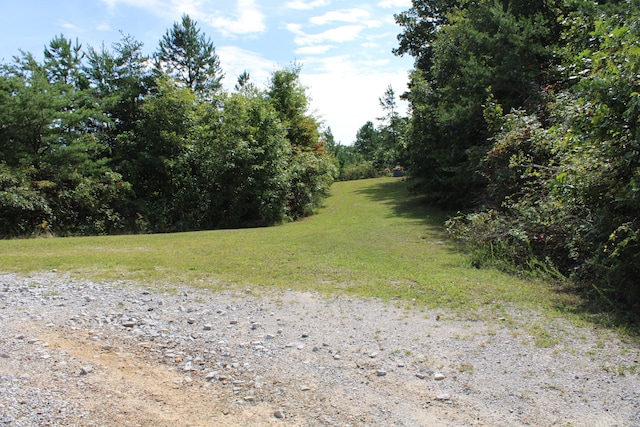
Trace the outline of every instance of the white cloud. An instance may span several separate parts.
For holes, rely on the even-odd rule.
[[[386,8],[409,8],[413,5],[412,4],[411,0],[386,0],[382,1],[377,4],[379,7]]]
[[[284,5],[288,8],[298,10],[308,10],[328,5],[330,4],[330,0],[317,0],[309,1],[297,0],[289,1]]]
[[[356,39],[364,28],[362,25],[348,25],[335,28],[316,34],[308,34],[301,30],[301,26],[297,24],[288,24],[286,28],[295,34],[294,43],[301,46],[305,46],[329,42],[343,43]]]
[[[198,21],[202,21],[210,25],[226,35],[241,35],[264,32],[266,30],[265,17],[254,0],[236,0],[235,5],[235,12],[232,16],[211,8],[208,2],[200,0],[100,0],[112,10],[119,4],[146,10],[160,16],[173,19],[186,13]]]
[[[370,17],[370,13],[366,10],[362,9],[357,9],[345,9],[336,11],[332,11],[328,12],[321,16],[312,17],[310,20],[311,23],[318,25],[323,25],[332,22],[347,22],[352,23],[359,22]]]
[[[296,54],[307,55],[317,55],[326,53],[328,51],[334,47],[330,45],[318,45],[316,46],[308,46],[297,48],[295,51]]]
[[[218,14],[201,14],[202,19],[226,35],[240,35],[264,32],[266,30],[265,17],[256,5],[254,0],[238,0],[234,19]]]
[[[368,121],[376,122],[376,118],[381,116],[382,112],[379,105],[379,99],[390,84],[398,95],[405,92],[408,79],[407,71],[380,71],[376,68],[373,69],[353,61],[347,56],[337,56],[333,57],[306,61],[301,71],[301,81],[308,89],[308,93],[311,99],[311,106],[317,113],[327,126],[331,127],[335,139],[345,145],[351,144],[355,139],[358,129]],[[401,113],[406,115],[406,104],[398,100],[398,104],[401,108]],[[313,72],[305,72],[309,65],[318,66]]]
[[[99,31],[111,31],[112,29],[110,25],[106,23],[101,23],[103,24],[100,24],[95,28]]]
[[[195,17],[200,15],[201,1],[197,0],[170,0],[171,5],[171,9],[177,12],[179,11],[180,15],[185,14]]]
[[[166,11],[168,8],[168,6],[164,0],[100,0],[107,5],[109,9],[113,10],[116,6],[121,4],[139,8],[143,9],[159,11]]]
[[[216,47],[216,52],[219,57],[222,69],[225,74],[225,78],[223,80],[223,84],[227,90],[231,90],[237,82],[237,77],[245,71],[249,72],[252,82],[259,86],[263,85],[269,80],[272,73],[281,68],[274,62],[264,58],[261,54],[234,46],[223,46],[221,47]]]
[[[286,25],[285,23],[285,28],[289,31],[295,34],[303,34],[302,29],[302,25],[297,23],[287,23]]]

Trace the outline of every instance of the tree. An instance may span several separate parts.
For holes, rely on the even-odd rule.
[[[90,84],[103,110],[109,116],[108,128],[103,130],[107,133],[108,143],[113,144],[116,137],[125,132],[132,132],[141,118],[141,108],[151,83],[151,76],[147,66],[149,57],[142,52],[143,44],[137,41],[130,35],[123,35],[120,41],[113,44],[111,52],[103,46],[98,51],[92,47],[88,48],[87,60],[88,64],[84,69]],[[120,153],[116,151],[116,156]]]
[[[403,32],[398,35],[399,47],[393,49],[393,53],[400,56],[409,54],[415,58],[415,67],[426,72],[431,68],[433,56],[433,44],[440,28],[448,24],[447,14],[461,7],[465,3],[461,1],[439,0],[413,0],[411,8],[407,11],[394,15],[396,23],[403,28]]]
[[[383,95],[378,101],[385,115],[378,118],[379,126],[368,120],[357,132],[354,147],[355,152],[379,174],[386,169],[391,169],[398,165],[406,165],[407,159],[405,141],[405,136],[407,125],[407,119],[399,115],[395,92],[392,87],[388,86]],[[370,175],[369,170],[365,174]]]
[[[44,65],[49,74],[49,79],[53,82],[60,82],[64,84],[72,84],[79,89],[83,80],[80,66],[84,55],[82,48],[77,39],[74,45],[70,39],[66,39],[62,34],[55,37],[50,41],[49,46],[44,49],[44,56],[45,60]]]
[[[192,20],[189,16],[184,14],[180,23],[176,22],[171,29],[167,31],[160,41],[158,49],[154,55],[156,71],[160,73],[166,73],[184,86],[191,89],[201,96],[208,97],[220,90],[223,76],[220,67],[220,63],[213,44],[197,26],[197,22]]]
[[[405,136],[405,132],[407,120],[399,115],[396,99],[396,94],[390,84],[385,91],[383,96],[379,98],[379,103],[385,114],[383,117],[379,118],[381,123],[380,130],[382,137],[382,152],[379,157],[384,159],[385,167],[392,168],[399,164],[405,166],[407,160]]]
[[[333,134],[330,126],[329,125],[322,133],[321,137],[325,142],[325,144],[327,151],[332,152],[336,146],[337,145]]]
[[[104,46],[84,52],[80,44],[57,35],[45,48],[44,61],[38,62],[30,53],[22,53],[11,63],[0,66],[0,236],[26,235],[38,231],[59,235],[112,233],[126,231],[165,232],[225,227],[266,226],[312,214],[336,176],[336,159],[326,151],[333,143],[330,131],[321,134],[319,122],[309,113],[305,89],[299,83],[299,67],[274,72],[268,91],[260,91],[251,81],[247,71],[239,77],[235,93],[228,94],[221,90],[219,63],[213,46],[186,14],[164,37],[155,56],[155,76],[140,43],[126,35],[109,49]]]
[[[179,86],[174,80],[165,77],[158,79],[156,88],[153,95],[147,97],[142,110],[143,116],[134,134],[135,138],[129,142],[129,157],[121,160],[119,167],[127,181],[132,183],[136,196],[137,213],[141,215],[148,231],[166,232],[171,230],[175,223],[175,215],[173,203],[176,189],[176,178],[181,172],[177,165],[188,150],[193,141],[194,132],[198,131],[198,120],[200,116],[200,104],[195,94],[191,89]]]
[[[287,130],[287,136],[292,148],[292,155],[289,161],[288,169],[290,174],[287,214],[290,218],[295,219],[310,215],[328,190],[337,173],[337,168],[332,158],[327,152],[324,141],[320,139],[319,124],[317,120],[308,113],[308,100],[305,89],[299,82],[300,66],[295,64],[291,67],[273,72],[266,92],[268,100],[274,107]]]
[[[216,164],[215,191],[212,195],[213,199],[213,214],[219,217],[216,227],[233,227],[264,226],[278,224],[285,218],[289,181],[288,167],[291,156],[291,146],[286,137],[286,130],[273,106],[263,97],[239,94],[233,94],[225,103],[222,124],[216,129],[213,144],[217,159]]]
[[[474,251],[474,264],[492,263],[522,270],[568,276],[581,285],[587,300],[594,303],[592,308],[609,313],[623,307],[637,308],[640,303],[640,139],[639,133],[640,51],[637,47],[640,40],[639,14],[640,2],[634,0],[629,2],[574,2],[563,12],[561,42],[552,52],[559,63],[552,74],[558,79],[541,88],[541,97],[538,108],[512,110],[503,115],[496,97],[488,97],[484,115],[494,133],[479,170],[488,182],[484,201],[488,207],[454,219],[448,223],[450,233],[469,242]]]
[[[356,134],[356,138],[354,142],[354,146],[357,152],[363,155],[365,158],[372,159],[377,146],[379,145],[379,136],[374,124],[372,121],[367,121],[364,125],[359,128]]]
[[[276,110],[280,115],[282,120],[287,124],[288,132],[287,136],[293,146],[302,149],[313,149],[318,144],[319,138],[319,124],[308,112],[309,103],[305,88],[301,85],[299,79],[301,67],[295,64],[287,68],[275,71],[272,75],[267,90],[267,95]]]
[[[398,140],[400,115],[397,111],[397,106],[395,92],[390,84],[385,91],[384,95],[379,98],[379,103],[385,114],[385,116],[379,119],[387,128],[391,136],[391,144],[394,148],[398,144]]]
[[[124,221],[119,207],[129,186],[108,165],[108,151],[91,130],[94,123],[104,122],[105,118],[93,101],[91,92],[86,86],[80,61],[83,52],[70,48],[71,42],[60,37],[53,40],[44,63],[38,63],[31,54],[25,53],[15,59],[14,64],[4,66],[0,86],[0,118],[3,124],[0,134],[0,162],[6,164],[3,195],[12,198],[11,209],[24,216],[13,229],[29,233],[41,226],[46,232],[52,231],[60,235],[80,233],[107,233],[122,229]]]
[[[411,139],[407,142],[411,160],[411,175],[415,188],[425,192],[434,202],[456,208],[482,200],[485,182],[477,172],[480,162],[490,145],[488,139],[491,135],[483,118],[483,106],[488,96],[494,96],[507,111],[513,108],[537,108],[536,98],[544,81],[551,54],[548,48],[555,40],[547,15],[549,11],[543,2],[517,2],[487,0],[478,2],[450,3],[445,7],[436,1],[414,1],[414,9],[421,5],[424,12],[415,19],[436,19],[433,13],[446,9],[445,18],[435,30],[427,33],[428,51],[418,55],[428,55],[428,69],[419,65],[413,75],[408,96],[413,110]],[[415,26],[408,29],[407,37],[414,37]],[[423,24],[430,28],[431,21]]]

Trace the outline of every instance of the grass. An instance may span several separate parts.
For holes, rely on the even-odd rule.
[[[481,270],[470,267],[467,257],[447,238],[443,225],[445,218],[442,212],[429,209],[417,198],[408,194],[404,181],[390,178],[335,183],[323,208],[313,217],[275,227],[171,234],[29,239],[0,241],[0,271],[28,273],[55,269],[94,280],[129,280],[157,286],[184,284],[209,288],[274,288],[346,293],[361,296],[401,300],[427,307],[460,308],[500,308],[506,303],[539,308],[554,308],[565,297],[540,281],[523,280],[491,269]]]

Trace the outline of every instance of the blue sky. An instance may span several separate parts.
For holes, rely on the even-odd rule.
[[[229,90],[233,87],[239,74],[247,70],[254,82],[262,87],[272,72],[296,62],[302,66],[301,79],[312,101],[312,113],[330,127],[337,141],[347,145],[352,143],[359,128],[368,120],[373,121],[382,114],[377,100],[390,84],[398,95],[405,91],[412,58],[395,56],[390,52],[397,44],[397,34],[402,30],[394,23],[393,14],[409,9],[411,0],[377,0],[369,3],[356,0],[215,0],[30,0],[14,1],[2,0],[2,13],[0,17],[0,61],[7,63],[21,50],[32,53],[41,60],[44,46],[56,35],[63,34],[68,38],[77,39],[84,46],[100,47],[103,43],[108,47],[122,38],[120,33],[128,34],[144,44],[145,54],[154,52],[162,35],[185,13],[197,21],[200,28],[214,42],[225,76],[223,82]]]

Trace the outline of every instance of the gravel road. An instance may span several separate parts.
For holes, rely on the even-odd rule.
[[[462,313],[419,309],[376,300],[258,289],[217,293],[188,287],[151,289],[124,282],[98,283],[77,280],[56,271],[24,277],[0,273],[0,426],[478,426],[640,426],[640,347],[606,330],[574,325],[563,319],[546,319],[537,312],[511,309]]]

